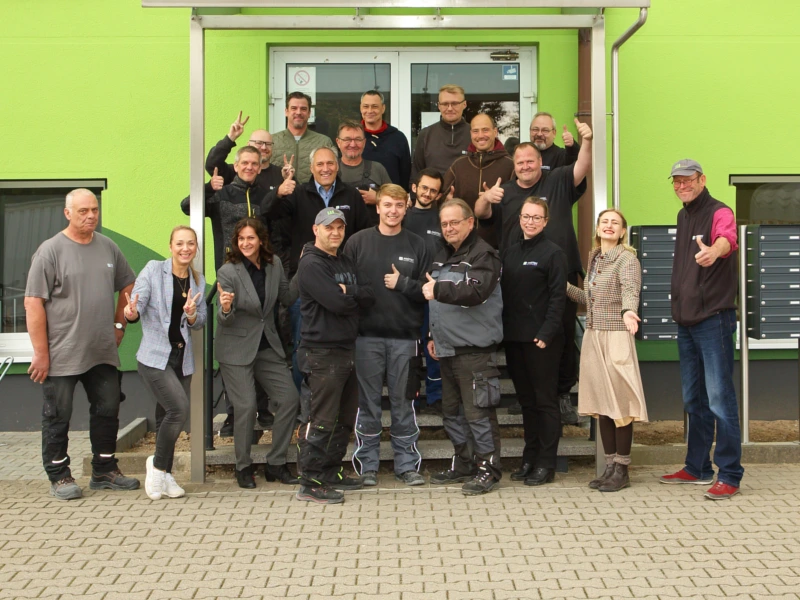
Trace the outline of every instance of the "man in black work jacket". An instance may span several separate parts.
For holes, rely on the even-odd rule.
[[[304,376],[303,415],[307,420],[300,428],[298,465],[302,484],[297,493],[297,499],[326,504],[343,502],[344,498],[340,490],[353,490],[362,488],[362,480],[343,475],[342,462],[355,422],[359,404],[355,362],[355,346],[358,333],[359,311],[374,304],[373,290],[357,277],[355,262],[338,252],[345,236],[346,218],[343,212],[331,207],[319,211],[313,226],[315,243],[305,245],[297,273],[302,315],[302,343],[298,352]]]
[[[371,226],[367,213],[367,208],[359,192],[354,188],[342,182],[338,175],[338,161],[334,151],[326,147],[320,147],[313,151],[310,158],[312,178],[307,182],[300,184],[293,179],[286,179],[279,188],[268,193],[265,201],[264,210],[268,218],[290,217],[291,244],[289,250],[289,279],[297,271],[299,258],[304,245],[315,240],[313,228],[318,213],[325,208],[335,208],[345,215],[346,224],[344,241],[355,232]],[[301,320],[300,299],[289,310],[290,314],[293,346],[292,361],[294,381],[299,391],[302,377],[297,362],[297,349],[300,337]]]

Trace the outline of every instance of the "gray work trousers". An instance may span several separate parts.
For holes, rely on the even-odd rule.
[[[258,352],[251,363],[244,365],[233,365],[219,362],[228,395],[234,409],[234,447],[236,462],[236,469],[240,471],[253,463],[250,454],[257,411],[255,381],[259,382],[269,396],[269,408],[275,417],[272,433],[272,446],[266,457],[266,462],[271,465],[280,465],[286,463],[286,455],[299,409],[299,396],[286,361],[271,348],[267,348]]]
[[[416,446],[419,434],[414,408],[414,400],[420,388],[419,371],[410,367],[410,363],[417,355],[417,341],[412,339],[400,339],[359,336],[356,341],[355,360],[359,391],[359,410],[355,428],[356,448],[353,454],[353,466],[357,473],[378,471],[379,465],[382,408],[381,403],[383,381],[387,382],[391,414],[391,441],[394,457],[394,472],[399,475],[411,470],[418,471],[422,458]]]

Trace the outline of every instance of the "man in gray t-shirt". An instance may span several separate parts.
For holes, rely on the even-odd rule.
[[[368,209],[368,214],[372,225],[378,225],[378,217],[376,208],[377,200],[377,191],[383,184],[392,183],[391,179],[384,166],[380,163],[363,159],[362,155],[365,147],[366,139],[362,124],[357,121],[348,119],[342,122],[339,127],[336,142],[342,155],[339,161],[339,176],[342,181],[358,189]]]
[[[81,381],[90,403],[90,436],[93,454],[90,487],[94,489],[130,490],[139,488],[139,480],[125,476],[119,471],[115,456],[120,390],[117,369],[119,362],[117,350],[124,334],[124,306],[135,281],[135,275],[117,245],[107,237],[95,232],[99,219],[98,200],[90,190],[78,189],[67,194],[64,214],[69,222],[66,229],[42,243],[33,256],[25,293],[25,303],[27,326],[34,352],[29,371],[32,380],[43,385],[44,401],[42,426],[44,467],[51,482],[51,495],[64,500],[81,497],[82,492],[71,476],[67,451],[69,426],[75,385]],[[120,292],[115,308],[114,292]]]

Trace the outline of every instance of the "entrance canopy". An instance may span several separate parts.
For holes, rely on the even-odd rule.
[[[593,210],[595,215],[608,206],[607,153],[606,56],[604,9],[609,8],[640,8],[639,20],[612,46],[612,102],[616,110],[616,51],[645,21],[649,0],[308,0],[142,0],[142,7],[193,8],[190,25],[190,128],[191,226],[200,234],[198,256],[203,261],[205,244],[204,233],[204,164],[205,30],[399,30],[426,29],[430,30],[575,29],[591,29],[591,99]],[[203,481],[205,476],[204,429],[203,407],[205,378],[197,376],[192,379],[191,402],[191,481]],[[353,9],[351,14],[320,15],[298,14],[242,14],[242,9]],[[199,375],[204,369],[202,332],[194,332],[195,370]],[[502,14],[442,14],[441,9],[505,9]],[[614,205],[618,205],[618,134],[613,140]],[[428,13],[395,15],[369,14],[371,9],[419,9]],[[514,14],[513,9],[562,9],[561,14]],[[613,111],[614,133],[618,131],[618,110]],[[197,270],[205,271],[200,263]]]

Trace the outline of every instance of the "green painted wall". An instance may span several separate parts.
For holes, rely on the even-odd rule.
[[[3,67],[0,100],[0,179],[107,178],[109,187],[103,198],[103,222],[106,232],[125,242],[129,260],[137,270],[153,256],[166,254],[170,228],[187,220],[177,203],[188,191],[188,9],[142,9],[138,0],[38,0],[34,2],[0,0],[0,55]],[[622,204],[632,224],[672,223],[679,206],[666,177],[672,161],[689,155],[704,164],[713,195],[732,205],[735,191],[726,184],[729,173],[798,173],[800,154],[794,147],[800,128],[793,111],[800,91],[795,65],[800,64],[799,3],[794,0],[774,0],[755,9],[749,0],[654,0],[647,23],[621,50]],[[499,32],[423,31],[363,32],[271,31],[207,32],[206,142],[212,144],[224,135],[239,109],[251,115],[250,125],[268,127],[268,45],[316,46],[335,45],[390,46],[484,44],[537,44],[539,53],[539,107],[552,111],[560,122],[570,121],[577,104],[577,43],[575,31],[516,31]],[[636,9],[606,12],[608,47],[637,18]],[[643,359],[672,359],[675,345],[642,347]],[[122,352],[125,368],[133,368],[137,336],[125,340]],[[762,357],[787,357],[787,353],[756,353]],[[373,14],[392,14],[374,9]]]

